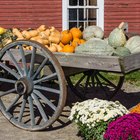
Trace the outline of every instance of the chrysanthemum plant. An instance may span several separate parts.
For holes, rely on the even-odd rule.
[[[82,136],[84,140],[101,140],[103,139],[103,135],[109,123],[119,117],[124,115],[125,114],[129,113],[129,111],[121,104],[117,101],[116,102],[104,100],[103,100],[95,98],[93,99],[87,100],[82,102],[78,102],[72,107],[71,112],[69,118],[72,121],[76,123],[79,129],[79,133],[81,137]]]

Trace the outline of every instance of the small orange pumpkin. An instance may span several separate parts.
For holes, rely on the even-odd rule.
[[[73,38],[71,32],[70,34],[69,30],[65,30],[61,32],[61,40],[60,40],[62,44],[64,44],[65,45],[70,43],[70,40],[71,42]]]
[[[79,28],[74,27],[70,29],[70,31],[72,34],[73,38],[82,38],[82,30],[81,32],[80,28]]]
[[[62,50],[62,52],[70,53],[74,53],[75,49],[75,47],[71,45],[68,44],[64,46]]]
[[[74,38],[71,44],[72,46],[77,47],[79,45],[80,39],[78,38]]]

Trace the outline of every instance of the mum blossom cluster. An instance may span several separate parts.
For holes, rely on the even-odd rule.
[[[103,100],[95,98],[94,99],[90,99],[82,102],[78,102],[72,107],[71,112],[69,118],[69,119],[77,123],[79,122],[83,124],[85,124],[90,128],[91,128],[97,125],[98,122],[103,121],[107,122],[110,119],[114,119],[125,114],[129,113],[129,112],[123,105],[118,102],[120,101],[114,101],[116,102],[111,101]]]
[[[108,129],[106,131],[104,135],[104,139],[107,140],[140,140],[140,114],[136,113],[131,113],[120,117],[114,121],[112,122],[108,125]]]

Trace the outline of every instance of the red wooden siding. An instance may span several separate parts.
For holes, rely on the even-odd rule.
[[[0,26],[7,28],[16,27],[24,29],[27,28],[32,27],[30,28],[35,28],[41,25],[42,24],[44,24],[48,26],[54,26],[59,29],[61,29],[62,25],[62,0],[0,0]]]
[[[135,32],[140,33],[140,0],[126,0],[128,1],[124,0],[105,0],[105,8],[104,15],[105,33],[107,34],[114,28],[120,24],[120,22],[125,21],[123,22],[128,22],[129,28],[128,28],[129,30],[127,31],[131,32]]]

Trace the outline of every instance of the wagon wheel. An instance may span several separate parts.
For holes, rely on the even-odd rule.
[[[47,49],[42,45],[34,41],[30,41],[20,40],[7,45],[6,47],[1,50],[0,63],[0,68],[4,71],[8,72],[10,76],[6,78],[1,76],[0,79],[1,84],[0,89],[0,106],[1,110],[4,115],[11,123],[20,128],[26,130],[33,131],[42,130],[50,126],[59,116],[65,104],[66,98],[66,83],[63,71],[60,65],[54,55]],[[4,59],[10,59],[10,64],[16,69],[13,69],[5,63]],[[33,49],[27,52],[24,49],[25,46],[29,46]]]
[[[72,91],[73,92],[79,97],[83,100],[90,98],[93,98],[93,93],[96,92],[104,93],[106,99],[110,100],[118,91],[122,86],[123,85],[124,77],[125,76],[115,75],[110,73],[98,71],[99,70],[89,70],[82,73],[72,76],[67,77],[67,81],[69,86]],[[114,80],[115,78],[115,82]]]

